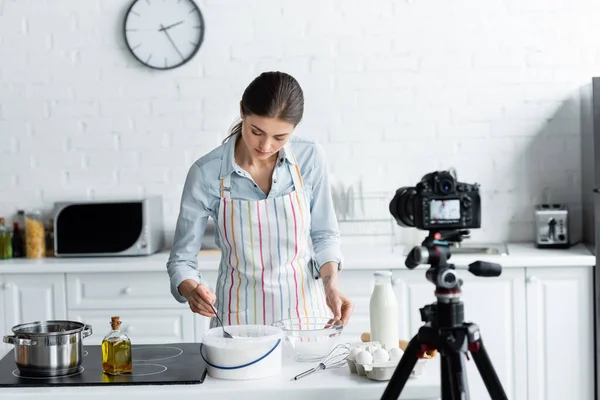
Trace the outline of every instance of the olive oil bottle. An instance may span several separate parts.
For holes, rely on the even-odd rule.
[[[119,316],[113,316],[111,319],[111,326],[112,330],[105,336],[102,342],[102,368],[104,373],[111,375],[118,375],[132,372],[132,350],[130,338],[124,333],[120,331],[121,320]]]

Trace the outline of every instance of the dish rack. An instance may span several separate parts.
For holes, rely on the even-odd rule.
[[[332,196],[340,231],[342,238],[368,238],[381,244],[388,244],[391,246],[398,242],[399,236],[399,228],[389,211],[389,203],[392,197],[389,193],[374,193],[362,195],[354,195],[351,187],[345,191],[337,190],[332,190]]]

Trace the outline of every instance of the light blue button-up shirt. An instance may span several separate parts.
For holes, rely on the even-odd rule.
[[[178,292],[178,287],[183,280],[190,279],[200,283],[205,283],[197,269],[197,255],[200,250],[208,218],[217,219],[220,197],[220,179],[231,174],[231,198],[239,200],[254,201],[283,196],[295,190],[289,166],[296,163],[289,151],[290,146],[299,166],[305,189],[310,197],[311,223],[311,237],[316,265],[315,276],[319,274],[320,266],[329,261],[337,262],[340,270],[342,259],[339,229],[332,201],[325,153],[323,147],[314,141],[293,136],[279,153],[272,179],[271,191],[267,195],[257,186],[249,174],[235,162],[234,151],[237,136],[232,138],[196,161],[189,170],[183,190],[180,209],[175,231],[174,242],[167,264],[167,268],[171,284],[171,291],[175,299],[183,304],[187,300]],[[215,235],[217,246],[222,249],[219,234]]]

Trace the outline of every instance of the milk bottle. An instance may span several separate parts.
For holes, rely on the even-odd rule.
[[[398,303],[392,285],[392,273],[389,271],[378,271],[374,273],[375,281],[374,287],[370,299],[370,323],[371,341],[376,341],[384,345],[389,349],[399,347],[398,324]]]

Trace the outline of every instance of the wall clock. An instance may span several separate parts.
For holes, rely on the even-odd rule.
[[[124,22],[124,34],[126,45],[135,58],[144,65],[153,69],[166,70],[182,66],[193,58],[201,46],[203,41],[205,28],[203,17],[199,8],[193,0],[135,0],[128,9]]]

